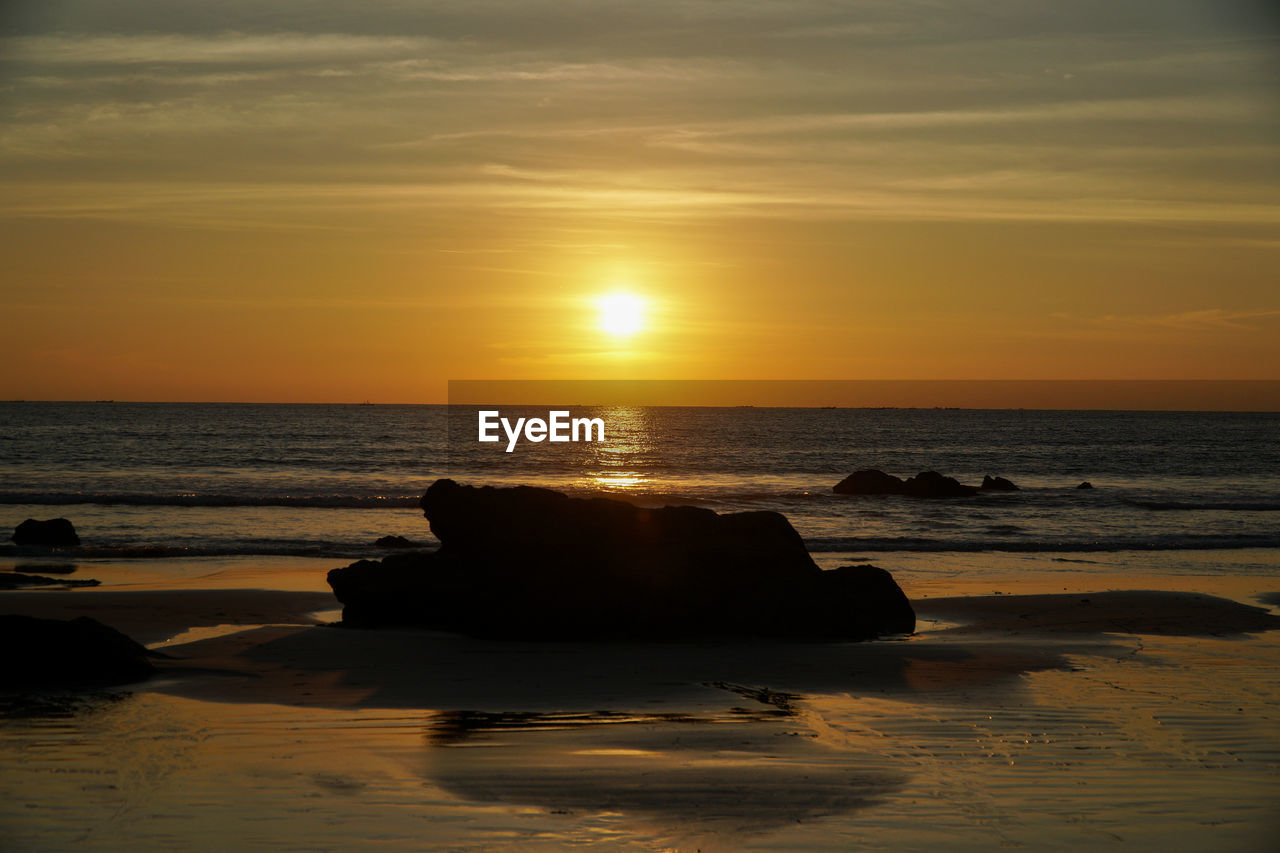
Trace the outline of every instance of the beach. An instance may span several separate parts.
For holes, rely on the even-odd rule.
[[[120,583],[93,590],[0,591],[0,610],[57,618],[90,615],[168,655],[150,681],[89,693],[30,694],[11,703],[0,729],[0,812],[9,849],[324,849],[379,846],[394,849],[768,850],[1070,848],[1109,844],[1138,848],[1268,850],[1280,834],[1280,723],[1276,575],[1261,569],[1250,575],[1065,570],[1046,555],[1035,573],[1021,556],[957,555],[914,569],[918,556],[884,556],[918,611],[917,634],[865,643],[722,641],[655,643],[536,643],[484,640],[411,629],[355,630],[331,625],[338,615],[319,560],[246,558],[184,571],[182,580],[139,579],[120,564]],[[982,557],[993,569],[979,579],[963,569]],[[1157,569],[1160,557],[1138,554],[1130,559]]]

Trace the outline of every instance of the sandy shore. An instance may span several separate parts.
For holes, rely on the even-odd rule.
[[[51,694],[43,706],[14,705],[0,727],[0,820],[7,848],[326,849],[359,847],[554,850],[771,850],[1075,848],[1105,844],[1144,850],[1272,849],[1280,834],[1280,637],[1275,578],[1142,577],[1146,589],[1125,588],[1133,577],[1045,575],[1020,579],[1010,594],[978,594],[973,580],[904,582],[921,618],[917,636],[873,643],[525,644],[481,641],[422,631],[358,631],[325,625],[336,603],[322,588],[323,571],[301,564],[288,579],[235,566],[208,579],[85,590],[0,592],[0,611],[59,617],[88,614],[168,654],[160,676],[147,683],[78,698]]]

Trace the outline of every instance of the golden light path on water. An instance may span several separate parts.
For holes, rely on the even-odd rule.
[[[651,416],[645,408],[616,406],[601,408],[597,413],[606,423],[605,442],[594,446],[591,470],[582,483],[585,489],[626,494],[642,491],[656,481],[645,471],[643,461],[656,451],[656,443]]]

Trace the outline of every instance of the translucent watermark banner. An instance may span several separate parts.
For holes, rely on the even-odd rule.
[[[1280,409],[1280,382],[992,382],[675,380],[667,381],[458,380],[449,382],[447,474],[460,481],[498,485],[538,485],[581,493],[598,493],[655,498],[732,494],[749,502],[753,495],[830,491],[830,477],[897,458],[906,466],[947,467],[965,461],[963,452],[930,453],[935,435],[958,437],[973,429],[966,445],[990,444],[990,430],[1009,430],[1018,410],[1253,410]],[[1004,418],[977,417],[977,412],[1009,412]]]
[[[902,408],[1201,411],[1280,411],[1280,380],[451,380],[447,386],[450,405],[500,404],[542,406],[562,404],[605,406],[705,406]]]

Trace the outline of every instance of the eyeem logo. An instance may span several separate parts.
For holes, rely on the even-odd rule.
[[[497,434],[499,427],[505,432],[508,442],[505,452],[512,453],[522,433],[525,440],[536,443],[546,440],[554,442],[604,441],[604,423],[602,418],[570,418],[570,412],[566,410],[549,411],[547,421],[540,418],[516,418],[514,425],[497,410],[480,410],[478,414],[478,441],[483,442],[499,442],[501,437]]]

